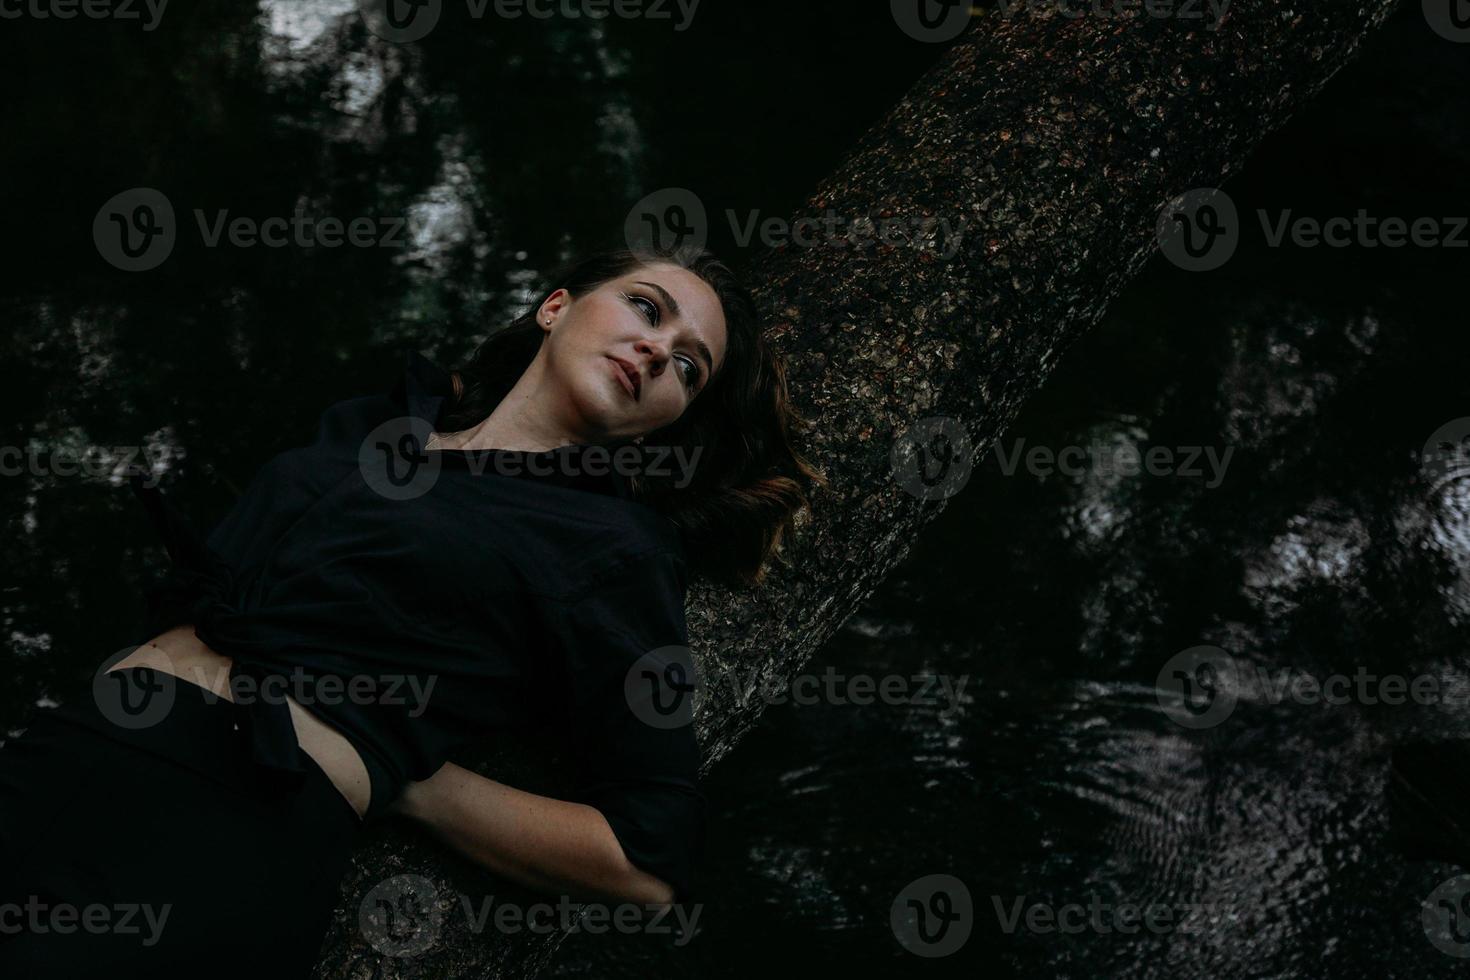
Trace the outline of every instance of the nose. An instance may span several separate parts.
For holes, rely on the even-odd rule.
[[[634,346],[636,351],[648,359],[648,369],[651,377],[657,377],[662,371],[670,356],[664,345],[655,339],[645,338],[636,342]]]

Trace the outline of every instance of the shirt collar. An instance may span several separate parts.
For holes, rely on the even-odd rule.
[[[611,465],[612,453],[623,445],[632,445],[631,440],[606,444],[607,454],[595,454],[583,461],[592,444],[573,444],[541,452],[500,449],[472,450],[435,450],[446,465],[466,469],[475,474],[508,476],[628,499],[631,495],[627,478]],[[438,424],[446,404],[453,395],[452,374],[417,351],[410,351],[406,356],[404,370],[393,391],[394,401],[410,416],[426,423],[425,432],[439,431]]]

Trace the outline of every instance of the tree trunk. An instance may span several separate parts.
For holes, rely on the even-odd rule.
[[[953,418],[949,442],[988,450],[1073,342],[1153,253],[1160,210],[1182,191],[1221,184],[1258,142],[1321,88],[1397,5],[1391,0],[1291,4],[1277,0],[1235,0],[1217,30],[1204,21],[1017,13],[982,17],[816,190],[799,217],[945,218],[960,237],[937,234],[926,244],[787,247],[762,254],[747,271],[774,344],[789,360],[792,394],[812,425],[802,444],[831,481],[764,586],[739,593],[695,583],[689,601],[690,634],[705,687],[696,718],[707,769],[726,754],[759,718],[762,698],[741,698],[728,679],[778,683],[791,676],[881,582],[964,477],[963,457],[938,482],[909,475],[925,459],[902,434],[924,418]],[[563,935],[497,931],[492,918],[477,935],[462,902],[539,900],[469,866],[409,829],[385,828],[372,832],[354,856],[318,974],[326,978],[531,977],[544,965]],[[471,761],[479,770],[535,792],[557,793],[554,759],[520,742]],[[380,953],[358,923],[364,899],[396,906],[405,957]],[[926,445],[938,429],[919,427]]]

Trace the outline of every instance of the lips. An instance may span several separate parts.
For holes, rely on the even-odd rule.
[[[623,383],[625,388],[636,402],[641,394],[641,373],[634,365],[622,359],[608,356],[617,369],[616,374]]]

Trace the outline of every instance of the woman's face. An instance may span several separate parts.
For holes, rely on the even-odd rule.
[[[635,438],[676,421],[707,386],[724,361],[727,340],[726,323],[718,296],[705,281],[677,264],[660,263],[643,266],[576,299],[563,288],[554,292],[538,310],[538,324],[549,334],[542,347],[548,379],[566,395],[572,426],[600,441]]]

